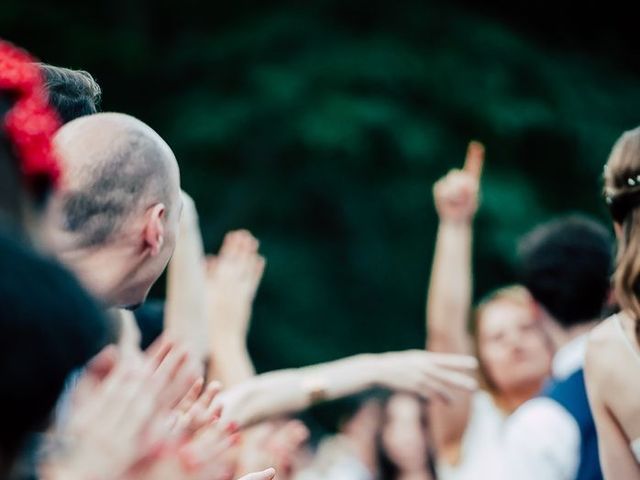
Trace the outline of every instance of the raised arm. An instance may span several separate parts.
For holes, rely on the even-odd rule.
[[[246,230],[231,231],[226,235],[218,255],[208,260],[207,277],[207,317],[209,332],[209,348],[211,359],[210,377],[221,381],[225,387],[230,387],[255,375],[255,371],[247,349],[246,343],[254,299],[264,271],[265,260],[258,252],[259,242]]]
[[[379,387],[408,392],[445,401],[450,400],[458,389],[469,391],[476,389],[476,382],[468,373],[476,368],[476,359],[468,356],[436,354],[418,350],[360,355],[309,367],[272,372],[254,377],[223,392],[218,399],[224,407],[223,416],[227,421],[232,420],[242,426],[253,424],[262,420],[305,409],[317,402],[336,399],[374,387]]]
[[[434,200],[439,219],[439,224],[426,309],[427,327],[427,345],[430,350],[451,353],[469,353],[470,345],[467,326],[471,307],[472,287],[471,255],[472,239],[472,223],[478,204],[478,190],[484,155],[484,147],[476,142],[470,142],[468,150],[464,170],[453,170],[434,185]]]
[[[466,354],[471,352],[471,344],[467,328],[471,309],[472,295],[472,222],[478,206],[479,183],[484,159],[484,147],[479,142],[470,142],[463,170],[453,170],[434,185],[434,200],[439,219],[439,224],[426,309],[427,349],[434,352]],[[456,401],[449,404],[438,403],[433,405],[433,431],[438,450],[449,463],[456,463],[459,457],[461,441],[469,419],[471,398],[468,392],[460,392]]]
[[[203,360],[207,358],[207,339],[208,335],[206,315],[205,284],[205,260],[201,234],[198,223],[198,216],[194,201],[183,191],[183,210],[180,228],[180,233],[174,254],[168,266],[167,289],[167,297],[164,320],[164,328],[168,333],[170,337],[184,342],[196,357]]]

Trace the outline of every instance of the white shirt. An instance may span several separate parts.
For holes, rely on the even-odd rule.
[[[500,444],[506,417],[505,413],[498,408],[490,394],[481,390],[473,395],[469,420],[462,441],[459,462],[455,465],[449,465],[443,460],[439,461],[437,466],[438,480],[476,480],[484,477],[481,472],[491,472],[495,467],[495,462],[500,460]]]
[[[498,479],[539,480],[572,480],[576,477],[580,462],[581,435],[579,427],[573,416],[554,400],[540,397],[526,402],[506,421],[502,447],[503,458],[500,463]],[[584,366],[587,340],[587,333],[576,338],[560,349],[554,357],[552,368],[553,377],[560,382]]]

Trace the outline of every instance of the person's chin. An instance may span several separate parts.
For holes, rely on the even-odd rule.
[[[545,376],[540,374],[542,373],[534,369],[521,371],[513,378],[513,384],[519,388],[528,388],[533,385],[535,385],[544,380]]]
[[[125,310],[133,311],[140,307],[147,299],[149,293],[149,289],[148,289],[142,293],[135,295],[131,295],[130,301],[125,304],[122,308],[127,309]]]

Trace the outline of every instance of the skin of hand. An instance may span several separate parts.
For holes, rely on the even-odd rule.
[[[235,477],[240,436],[237,425],[231,423],[223,426],[219,421],[221,410],[213,405],[213,400],[220,390],[220,383],[212,382],[203,390],[203,379],[198,379],[193,385],[174,411],[175,419],[172,423],[171,430],[165,437],[166,441],[164,448],[159,455],[136,464],[126,475],[126,480],[163,480],[169,478],[173,480],[231,480]]]
[[[239,441],[239,434],[228,429],[224,429],[214,422],[202,429],[195,435],[189,436],[176,443],[162,455],[134,469],[127,475],[126,480],[151,480],[171,478],[173,480],[230,480],[235,476],[236,464],[234,451]]]
[[[49,460],[55,469],[66,472],[73,477],[84,478],[120,477],[137,462],[154,454],[162,446],[163,438],[168,432],[167,411],[160,400],[160,392],[168,386],[172,380],[170,373],[178,365],[179,357],[167,355],[166,360],[155,369],[152,360],[144,357],[140,351],[137,356],[120,351],[120,356],[102,381],[96,381],[91,370],[87,371],[79,381],[78,391],[81,395],[74,398],[69,420],[63,431],[65,448]]]
[[[279,478],[283,480],[290,478],[293,473],[295,459],[301,446],[305,443],[309,436],[309,431],[301,420],[275,420],[264,422],[253,427],[244,433],[239,463],[239,472],[253,471],[271,465],[277,469]]]
[[[474,357],[463,355],[440,354],[427,352],[420,350],[408,350],[408,351],[384,353],[374,357],[376,384],[383,387],[416,394],[424,398],[432,397],[447,402],[452,400],[451,390],[474,391],[477,387],[477,382],[470,374],[476,370],[478,363]]]
[[[434,185],[433,192],[436,209],[441,221],[450,221],[456,223],[460,222],[465,223],[471,222],[477,210],[479,202],[479,184],[484,162],[484,146],[478,142],[470,142],[467,153],[465,164],[462,170],[452,170]]]
[[[211,382],[203,390],[204,379],[199,378],[194,384],[187,394],[175,409],[176,417],[176,422],[172,429],[178,436],[195,435],[197,432],[220,419],[222,411],[222,406],[214,406],[213,402],[216,396],[222,390],[222,385],[216,381]]]
[[[136,344],[135,330],[124,324],[120,344],[108,346],[90,362],[80,378],[72,395],[69,419],[61,430],[53,433],[54,443],[61,446],[42,466],[45,478],[83,478],[99,479],[108,472],[109,478],[122,476],[137,464],[148,462],[157,456],[159,452],[167,448],[167,442],[171,437],[171,410],[186,393],[189,382],[193,384],[194,362],[190,362],[186,350],[164,339],[160,340],[146,352],[142,352]]]
[[[247,230],[238,230],[227,233],[217,256],[208,258],[207,267],[207,289],[209,300],[210,321],[212,325],[213,335],[233,332],[245,339],[248,330],[252,304],[262,277],[265,266],[265,259],[258,254],[259,242]]]

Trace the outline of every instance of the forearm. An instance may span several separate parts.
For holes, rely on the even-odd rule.
[[[429,350],[454,353],[467,353],[469,349],[467,329],[467,322],[471,306],[472,286],[471,258],[472,242],[472,229],[470,221],[449,222],[443,221],[439,225],[428,295],[426,311],[427,325],[427,345]]]
[[[212,340],[210,352],[212,367],[209,372],[209,380],[219,380],[227,389],[255,376],[255,370],[246,345],[246,340],[243,334],[237,334],[221,332],[217,332]]]
[[[168,268],[167,297],[165,316],[165,328],[173,337],[184,341],[199,358],[205,358],[207,349],[206,297],[204,259],[204,252],[201,234],[199,229],[197,217],[194,213],[184,220],[179,239],[173,256]]]
[[[278,371],[260,375],[242,383],[222,393],[220,399],[224,406],[224,417],[244,426],[266,419],[307,408],[317,401],[327,401],[350,395],[374,386],[377,382],[374,376],[376,369],[373,355],[358,355],[353,357],[310,367]]]
[[[471,303],[471,258],[472,228],[469,220],[460,222],[441,222],[438,231],[427,304],[427,347],[430,351],[450,353],[468,353],[470,348],[467,330],[467,324]],[[435,402],[431,405],[434,438],[439,454],[444,461],[453,464],[459,460],[460,445],[470,414],[471,394],[461,393],[451,405]]]

